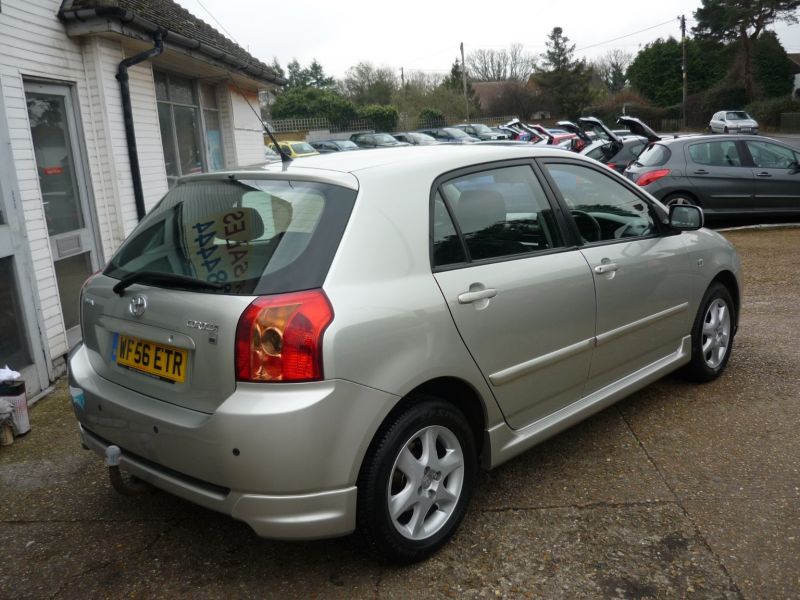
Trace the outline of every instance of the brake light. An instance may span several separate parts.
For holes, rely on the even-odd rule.
[[[616,170],[617,166],[617,164],[612,162],[613,163],[607,163],[606,166],[611,169],[614,170]]]
[[[263,382],[288,382],[317,381],[323,379],[322,358],[322,339],[324,331],[333,320],[333,310],[323,290],[310,290],[299,292],[257,298],[245,309],[237,325],[235,345],[235,364],[238,381]]]
[[[636,182],[638,185],[643,187],[648,185],[670,174],[670,169],[660,169],[658,170],[650,171],[642,174]]]

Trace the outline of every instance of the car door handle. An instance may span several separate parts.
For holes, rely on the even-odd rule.
[[[708,170],[700,169],[694,171],[694,174],[699,175],[705,175],[709,174]]]
[[[486,289],[475,291],[461,293],[457,299],[460,304],[467,304],[481,300],[493,298],[497,295],[497,290],[493,288],[486,288]]]
[[[613,262],[609,262],[605,263],[595,266],[594,269],[595,273],[599,274],[603,274],[618,271],[619,265]]]
[[[768,178],[772,176],[771,173],[767,172],[761,172],[756,174],[757,177]]]

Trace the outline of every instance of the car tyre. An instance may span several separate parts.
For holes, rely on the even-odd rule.
[[[729,290],[722,283],[714,282],[706,291],[695,319],[692,331],[692,354],[690,363],[684,368],[684,375],[692,381],[703,382],[711,381],[719,377],[726,367],[733,347],[734,327],[736,322],[735,307]]]
[[[464,415],[451,404],[432,396],[413,397],[413,403],[382,426],[370,445],[358,477],[357,524],[359,533],[368,550],[393,563],[409,563],[422,560],[432,555],[452,537],[463,519],[475,486],[478,464],[473,433]]]
[[[663,204],[668,207],[674,205],[686,205],[699,206],[696,200],[688,194],[678,192],[680,193],[674,193],[667,196],[662,200]]]

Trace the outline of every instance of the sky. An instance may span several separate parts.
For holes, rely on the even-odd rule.
[[[341,79],[349,67],[363,61],[407,72],[418,70],[433,73],[446,73],[459,55],[459,43],[464,43],[466,53],[479,48],[503,49],[514,43],[522,43],[527,51],[537,55],[544,52],[547,35],[557,25],[576,47],[576,56],[594,60],[612,49],[621,49],[635,54],[644,45],[660,37],[680,37],[679,15],[686,14],[688,32],[694,23],[693,13],[700,5],[700,0],[615,0],[608,2],[593,0],[546,0],[471,2],[448,0],[403,0],[396,3],[354,0],[321,1],[314,0],[176,0],[185,8],[232,39],[260,60],[270,64],[275,56],[283,66],[295,57],[305,67],[315,57],[327,73]],[[788,53],[800,53],[800,25],[777,24],[772,26]]]

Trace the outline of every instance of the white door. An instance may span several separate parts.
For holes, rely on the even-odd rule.
[[[80,338],[79,317],[79,293],[81,285],[96,268],[98,262],[89,202],[83,155],[70,86],[27,82],[25,88],[28,114],[45,214],[68,342],[71,348]]]
[[[21,373],[30,397],[48,385],[47,359],[43,351],[35,308],[31,262],[27,245],[21,233],[23,226],[16,188],[16,179],[11,160],[2,160],[0,164],[0,367],[8,366]],[[10,141],[7,129],[2,90],[0,88],[0,146],[3,156],[11,156]]]

